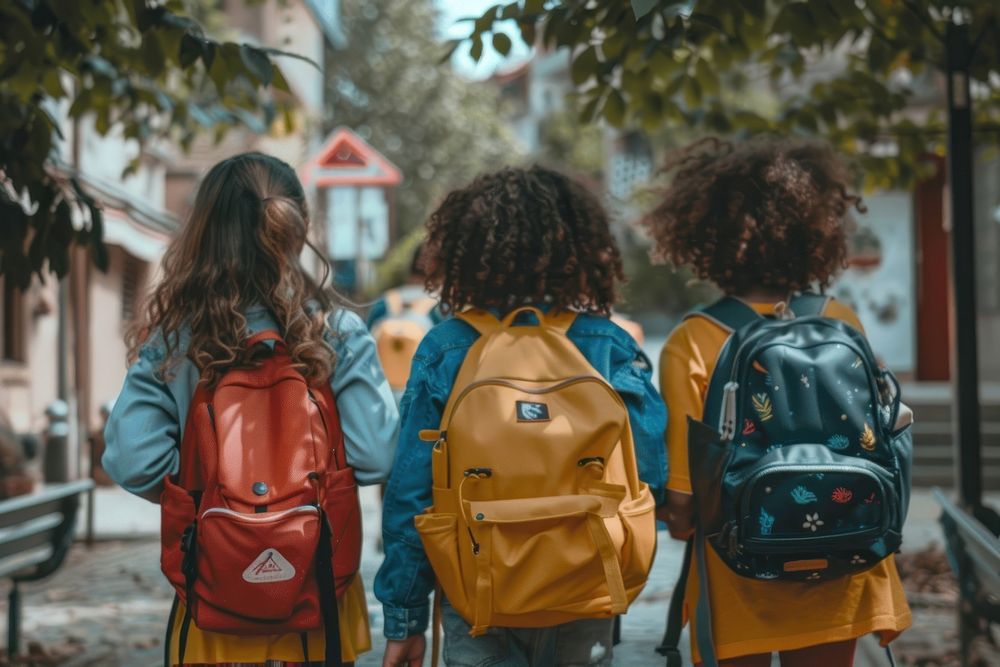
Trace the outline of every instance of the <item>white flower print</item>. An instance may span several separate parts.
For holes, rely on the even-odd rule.
[[[853,565],[865,564],[867,561],[859,555],[855,554],[852,558],[850,562]]]
[[[805,520],[801,527],[809,529],[813,532],[816,532],[819,526],[823,526],[824,522],[819,517],[819,513],[807,514],[805,516]]]
[[[819,572],[813,572],[808,576],[807,575],[806,579],[812,581],[819,580],[820,576]]]

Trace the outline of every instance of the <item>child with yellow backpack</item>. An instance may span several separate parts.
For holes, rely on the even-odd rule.
[[[662,436],[666,422],[665,406],[651,383],[651,363],[631,337],[607,318],[622,274],[621,258],[602,206],[583,186],[552,170],[503,168],[451,193],[430,218],[424,258],[428,289],[438,293],[444,310],[456,316],[434,327],[419,346],[401,405],[402,425],[399,448],[385,496],[383,516],[384,562],[376,578],[375,593],[383,605],[387,644],[383,665],[423,665],[430,592],[440,586],[445,664],[564,665],[611,665],[613,622],[643,588],[655,553],[654,506],[663,500],[666,467]]]
[[[421,256],[423,248],[422,242],[413,253],[406,283],[386,291],[380,299],[374,303],[369,312],[366,323],[376,342],[376,349],[387,379],[395,397],[399,401],[408,380],[413,357],[420,342],[429,330],[442,319],[436,300],[425,291]]]

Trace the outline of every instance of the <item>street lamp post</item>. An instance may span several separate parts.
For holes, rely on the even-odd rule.
[[[948,179],[952,228],[952,270],[955,308],[955,410],[957,455],[956,460],[960,499],[967,509],[974,512],[982,503],[982,466],[977,334],[975,252],[975,234],[973,208],[973,167],[974,163],[970,87],[970,68],[972,53],[968,25],[962,21],[961,13],[956,10],[946,29],[948,105]]]

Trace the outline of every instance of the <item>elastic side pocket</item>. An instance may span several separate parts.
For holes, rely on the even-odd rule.
[[[338,595],[340,595],[360,568],[362,537],[362,519],[357,487],[352,468],[346,468],[327,472],[325,492],[323,498],[323,508],[330,525],[332,542],[331,546],[333,571],[336,581]]]
[[[622,505],[619,514],[625,530],[625,541],[622,551],[622,577],[627,590],[642,586],[646,581],[656,553],[655,501],[647,485],[643,484],[639,496]]]
[[[161,568],[170,583],[180,594],[185,595],[185,579],[182,569],[184,554],[181,548],[184,533],[195,520],[196,512],[194,500],[186,490],[167,477],[164,481],[164,488],[160,497],[161,527]]]
[[[415,526],[420,536],[429,561],[442,588],[451,605],[461,613],[467,611],[469,602],[461,572],[458,550],[459,546],[457,533],[458,523],[456,514],[425,513],[414,517]]]

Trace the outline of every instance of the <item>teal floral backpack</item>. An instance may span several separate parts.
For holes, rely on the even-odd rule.
[[[689,467],[697,515],[697,532],[692,545],[702,574],[705,543],[737,574],[753,579],[817,582],[859,573],[870,568],[899,549],[909,499],[912,437],[908,428],[894,431],[901,405],[898,384],[890,371],[879,367],[864,335],[841,321],[822,316],[830,298],[813,294],[796,295],[775,317],[764,317],[740,300],[729,297],[688,316],[708,318],[731,333],[720,355],[707,392],[702,422],[689,418]],[[702,628],[710,628],[709,610],[700,608],[708,595],[699,595],[698,623],[699,649],[704,656],[713,653],[701,647]],[[670,651],[666,639],[661,652]]]

